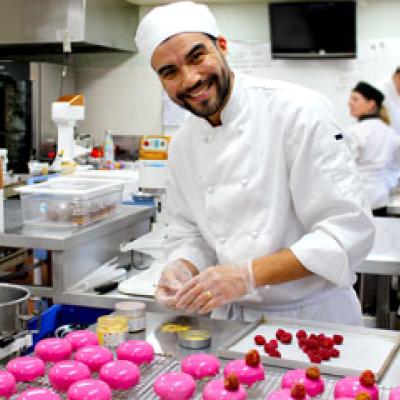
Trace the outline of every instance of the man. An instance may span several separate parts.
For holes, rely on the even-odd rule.
[[[392,128],[396,131],[397,134],[400,134],[400,66],[398,66],[391,77],[391,79],[385,82],[382,86],[382,90],[385,96],[385,100],[384,104],[388,111]]]
[[[361,322],[360,305],[352,287],[355,280],[354,267],[363,260],[371,248],[374,232],[370,217],[362,207],[362,192],[339,127],[333,118],[326,100],[316,93],[294,85],[251,78],[232,71],[226,62],[227,42],[220,34],[216,21],[206,6],[187,2],[181,2],[155,8],[141,20],[136,37],[139,50],[148,59],[170,98],[179,105],[191,112],[172,141],[169,152],[169,176],[167,186],[167,203],[170,209],[168,233],[166,248],[168,262],[163,271],[156,294],[158,303],[190,312],[208,313],[217,318],[255,320],[264,314],[356,324]]]

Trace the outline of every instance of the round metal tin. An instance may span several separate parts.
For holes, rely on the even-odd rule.
[[[178,342],[180,346],[191,349],[199,349],[209,347],[211,344],[211,337],[210,333],[206,330],[185,330],[187,331],[182,331],[178,333]]]

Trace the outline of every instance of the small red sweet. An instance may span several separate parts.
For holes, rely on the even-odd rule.
[[[276,333],[275,335],[278,340],[280,340],[281,335],[285,333],[286,332],[282,329],[277,329]]]
[[[321,333],[317,336],[317,338],[319,342],[323,342],[326,337],[325,334]]]
[[[360,383],[364,386],[369,387],[370,387],[374,386],[375,382],[375,377],[374,373],[370,370],[367,370],[363,371],[359,378]]]
[[[258,366],[260,363],[260,356],[257,350],[253,349],[246,353],[245,358],[246,365],[254,367]]]
[[[283,333],[280,337],[280,341],[284,344],[290,344],[292,341],[292,334],[290,332],[287,332]]]
[[[324,348],[332,348],[334,346],[334,342],[331,338],[327,337],[321,342],[321,346]]]
[[[254,337],[254,341],[256,345],[264,345],[266,341],[265,337],[261,335],[257,335]]]
[[[309,358],[312,363],[321,363],[322,360],[320,355],[318,354],[312,354],[310,355],[309,353]]]
[[[299,339],[306,338],[307,336],[307,334],[305,330],[298,330],[296,333],[296,337]]]
[[[338,349],[334,348],[333,348],[331,349],[330,350],[330,356],[336,358],[338,358],[340,354],[340,351]]]
[[[311,333],[309,336],[309,339],[318,340],[318,338],[316,334],[315,333]]]
[[[314,349],[315,349],[319,348],[319,344],[317,340],[318,339],[309,338],[307,341],[306,345],[309,350]]]
[[[338,334],[334,334],[332,338],[334,343],[338,345],[342,344],[344,339],[342,335]]]
[[[292,398],[298,400],[300,400],[305,399],[306,395],[306,390],[304,385],[299,383],[293,386],[290,393]]]
[[[225,377],[224,382],[224,388],[228,391],[237,391],[239,388],[239,381],[237,377],[234,373],[231,373]]]
[[[298,341],[299,346],[302,347],[307,345],[307,341],[308,339],[304,337],[305,338],[300,338]]]
[[[330,359],[331,355],[330,349],[326,348],[320,348],[319,351],[319,355],[321,356],[322,360],[326,360],[325,361]]]
[[[269,352],[269,356],[272,357],[277,358],[281,358],[281,352],[280,354],[279,350],[275,349],[273,349]]]
[[[275,339],[271,339],[269,342],[270,347],[273,349],[277,349],[278,347],[278,341]]]

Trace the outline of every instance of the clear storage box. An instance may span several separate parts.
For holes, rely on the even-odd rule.
[[[57,177],[43,183],[33,185],[23,186],[16,189],[20,192],[24,225],[47,228],[57,228],[61,229],[86,226],[90,224],[104,219],[115,213],[117,206],[121,203],[123,186],[120,182],[101,180],[87,179],[75,177]]]

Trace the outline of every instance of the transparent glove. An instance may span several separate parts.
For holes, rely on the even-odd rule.
[[[193,277],[192,273],[182,260],[176,260],[166,265],[163,270],[160,278],[158,284],[155,294],[155,298],[157,303],[164,306],[174,308],[176,301],[176,295],[179,289],[181,289],[185,283],[187,283]]]
[[[255,292],[255,287],[253,275],[252,263],[250,262],[243,266],[226,265],[214,266],[208,268],[188,281],[178,292],[176,296],[176,308],[190,312],[197,312],[201,314],[207,313],[222,305],[239,299],[247,294]]]

